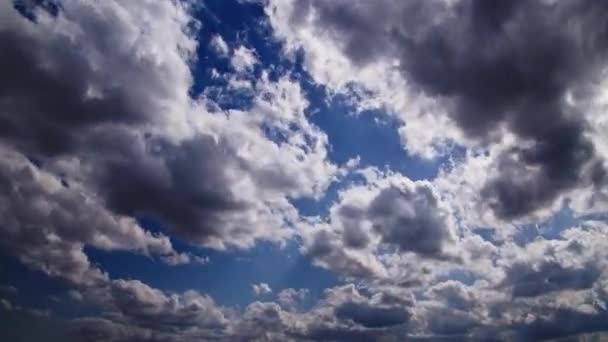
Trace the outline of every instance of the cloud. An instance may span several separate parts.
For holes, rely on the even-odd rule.
[[[534,267],[533,265],[517,263],[512,265],[507,271],[507,275],[504,284],[514,284],[512,290],[514,297],[526,297],[537,296],[544,293],[552,291],[558,291],[566,289],[584,289],[591,288],[600,275],[598,270],[592,265],[585,265],[585,267],[569,269],[555,262],[546,262]]]
[[[371,202],[368,211],[368,216],[372,223],[373,228],[380,233],[383,243],[396,244],[403,251],[412,251],[424,255],[441,255],[442,245],[449,237],[449,231],[437,205],[437,200],[429,187],[420,186],[410,190],[402,190],[395,187],[390,187],[382,190]]]
[[[479,1],[381,1],[374,3],[335,1],[267,2],[266,13],[289,54],[303,46],[305,70],[281,75],[274,67],[264,71],[263,52],[245,44],[231,47],[217,34],[210,43],[215,52],[231,60],[227,73],[213,75],[228,84],[218,92],[247,88],[248,102],[234,109],[207,92],[191,98],[198,25],[187,2],[88,2],[64,0],[58,8],[35,6],[25,17],[10,4],[0,3],[0,73],[9,76],[0,80],[0,248],[31,268],[63,281],[72,304],[95,308],[95,317],[66,320],[78,341],[293,340],[512,339],[540,339],[600,330],[605,325],[608,296],[605,221],[574,217],[574,226],[550,232],[520,224],[551,216],[562,198],[575,197],[577,209],[590,200],[595,211],[605,210],[600,187],[605,180],[601,98],[587,102],[606,54],[600,31],[605,5],[582,2],[511,2],[497,9]],[[225,307],[197,289],[173,292],[133,279],[114,278],[86,256],[88,248],[138,253],[172,265],[209,262],[207,258],[177,251],[171,239],[215,249],[250,248],[262,239],[282,244],[293,238],[311,262],[337,274],[338,284],[317,298],[310,289],[276,289],[276,301],[267,283],[251,284],[256,300],[241,307]],[[310,121],[317,99],[309,90],[321,85],[330,96],[342,90],[355,100],[357,109],[381,108],[397,118],[407,152],[433,158],[454,143],[467,147],[461,160],[456,154],[444,163],[437,179],[414,181],[397,172],[349,164],[340,169],[330,160],[328,135]],[[291,202],[302,197],[330,203],[329,185],[348,176],[355,180],[337,184],[337,196],[324,217],[302,217]],[[0,301],[2,308],[52,314],[19,306],[18,294]],[[140,216],[161,222],[162,233],[149,232],[135,220]],[[523,230],[532,231],[533,239],[519,240]],[[322,84],[308,84],[308,75]]]
[[[349,302],[350,303],[345,303],[336,308],[336,317],[343,319],[350,319],[354,322],[368,328],[379,328],[406,323],[409,318],[409,313],[404,308],[400,307],[387,308],[379,307],[373,307],[366,304],[362,304]]]
[[[238,48],[234,49],[233,54],[230,61],[233,68],[238,72],[250,71],[258,61],[253,51],[243,46],[239,46]]]
[[[316,196],[330,183],[337,168],[327,160],[327,137],[307,120],[303,112],[308,105],[296,83],[286,78],[273,82],[264,74],[255,85],[254,107],[249,110],[214,113],[212,100],[203,97],[193,100],[188,93],[193,81],[190,69],[196,49],[196,20],[191,17],[187,3],[145,1],[141,9],[115,1],[92,4],[67,0],[53,16],[38,7],[35,21],[27,20],[9,4],[3,5],[0,41],[6,52],[1,67],[9,76],[0,87],[2,131],[0,137],[4,149],[19,158],[32,160],[44,172],[59,179],[66,187],[48,200],[54,204],[64,192],[86,197],[90,207],[94,205],[115,224],[134,226],[131,218],[145,216],[158,220],[173,234],[190,243],[216,248],[251,247],[259,238],[280,242],[292,235],[287,223],[298,218],[287,197]],[[171,251],[170,240],[141,230],[139,238],[158,241],[161,246],[151,247],[169,264],[201,261],[192,256]],[[250,72],[255,51],[240,47],[234,51],[242,73]],[[118,242],[106,236],[95,241],[83,236],[71,236],[73,241],[116,250]],[[275,140],[264,132],[280,135],[284,140]],[[86,229],[94,235],[103,226]],[[138,242],[132,250],[149,248]],[[73,230],[62,235],[61,239],[81,231]],[[62,222],[56,222],[64,231],[69,228]],[[142,229],[133,227],[132,234]],[[6,217],[17,221],[22,218]]]
[[[70,322],[70,335],[74,338],[80,341],[90,342],[101,341],[121,342],[132,341],[170,341],[169,337],[165,335],[156,333],[147,329],[132,326],[114,322],[109,319],[90,317],[76,319]]]
[[[550,205],[561,195],[575,188],[603,184],[603,167],[587,134],[582,108],[568,105],[565,97],[592,83],[597,71],[602,68],[606,47],[602,42],[603,31],[595,24],[607,9],[601,4],[571,2],[513,2],[498,8],[475,0],[458,2],[428,1],[401,2],[386,0],[372,6],[364,2],[345,2],[307,1],[287,6],[275,4],[273,9],[286,11],[282,15],[302,18],[294,22],[305,30],[313,27],[314,34],[330,41],[352,65],[363,67],[379,64],[396,66],[410,86],[441,103],[445,112],[467,137],[483,145],[495,140],[496,136],[509,132],[517,136],[518,142],[500,158],[502,166],[496,177],[488,180],[482,192],[482,200],[488,203],[497,216],[506,220],[521,217]],[[285,29],[276,18],[275,25],[288,38],[298,34]],[[314,59],[318,57],[311,42],[309,51]],[[573,24],[567,27],[562,24],[565,20]]]
[[[230,50],[227,44],[223,38],[219,35],[216,35],[211,39],[210,44],[219,56],[226,56],[229,52]]]
[[[258,296],[262,295],[266,295],[272,293],[272,290],[270,286],[266,283],[261,283],[257,284],[251,284],[254,295]]]
[[[11,285],[0,285],[0,292],[11,295],[17,294],[19,292],[17,288]]]
[[[300,289],[287,288],[280,291],[277,295],[277,301],[284,309],[289,310],[296,310],[309,295],[310,291],[304,288]]]
[[[13,307],[11,303],[8,300],[0,298],[0,306],[1,306],[3,310],[8,311],[12,311]]]
[[[345,276],[369,279],[391,277],[390,272],[391,265],[390,256],[400,257],[409,254],[418,259],[452,261],[459,260],[458,252],[454,252],[454,238],[452,218],[444,203],[441,202],[432,184],[425,182],[414,182],[402,175],[390,172],[383,172],[372,168],[356,171],[367,175],[365,181],[342,190],[337,201],[330,207],[330,215],[326,221],[314,222],[303,226],[300,233],[304,240],[304,252],[319,264]]]
[[[115,306],[121,313],[145,326],[152,325],[166,326],[169,330],[181,325],[188,326],[195,326],[209,328],[220,328],[226,324],[226,319],[223,312],[215,304],[211,298],[193,291],[187,291],[181,294],[168,295],[137,280],[118,280],[111,282],[111,293]]]

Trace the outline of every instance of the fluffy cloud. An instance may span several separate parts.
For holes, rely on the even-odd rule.
[[[348,276],[368,278],[380,278],[396,276],[390,273],[390,265],[396,260],[388,260],[389,255],[402,255],[419,259],[456,260],[458,256],[452,252],[455,240],[453,222],[449,212],[429,182],[414,182],[406,177],[393,173],[384,173],[372,168],[359,171],[365,178],[364,184],[357,184],[340,192],[339,199],[331,208],[328,220],[324,222],[311,222],[312,230],[305,224],[303,233],[305,252],[318,264]]]
[[[227,323],[224,314],[215,304],[211,298],[192,291],[187,291],[181,294],[168,295],[157,289],[152,288],[142,282],[135,280],[128,281],[124,280],[114,280],[111,285],[111,295],[115,305],[119,312],[143,325],[163,325],[172,330],[180,325],[189,326],[198,326],[208,328],[220,328]]]
[[[341,62],[348,74],[358,67],[364,68],[397,69],[407,84],[405,92],[418,91],[442,105],[439,112],[457,126],[467,139],[462,140],[453,134],[449,135],[465,144],[485,145],[492,142],[505,131],[514,134],[519,141],[497,157],[501,165],[497,174],[486,182],[481,192],[483,199],[497,216],[507,220],[521,217],[550,205],[564,193],[575,188],[593,185],[597,188],[605,182],[603,165],[595,152],[594,144],[587,137],[583,108],[569,105],[566,99],[570,93],[583,93],[595,80],[596,73],[604,67],[605,44],[601,43],[603,31],[595,24],[606,11],[603,5],[585,2],[562,3],[558,2],[518,2],[498,7],[472,1],[419,1],[404,3],[397,1],[382,1],[378,4],[344,2],[308,1],[286,4],[270,3],[267,10],[280,37],[286,40],[288,49],[301,45],[311,58],[309,68],[315,76],[333,68],[320,62],[324,58]],[[335,87],[334,78],[362,83],[364,87],[370,82],[373,91],[384,91],[374,85],[379,82],[355,72],[359,77],[340,76],[316,79]],[[295,29],[288,28],[279,17],[298,18]],[[410,115],[414,127],[421,120],[431,123],[426,115]],[[319,44],[329,44],[336,58],[318,48]],[[319,43],[307,39],[308,35],[319,37]],[[418,111],[415,100],[412,108],[403,111]],[[425,128],[432,131],[435,127],[426,123]],[[407,120],[402,132],[408,133]],[[561,25],[565,21],[571,22],[568,26]]]
[[[287,310],[293,310],[297,309],[302,302],[309,296],[309,289],[298,289],[288,288],[280,291],[277,295],[277,300],[280,305]]]
[[[0,3],[0,124],[0,248],[29,267],[66,281],[72,301],[96,307],[99,315],[67,321],[77,341],[279,340],[396,340],[443,336],[456,339],[542,339],[605,329],[608,303],[605,203],[606,132],[605,95],[594,82],[603,69],[605,5],[593,2],[514,2],[494,7],[480,1],[381,1],[375,3],[336,1],[266,1],[266,13],[289,58],[304,55],[304,69],[332,95],[343,91],[355,101],[358,109],[381,108],[400,121],[399,131],[407,152],[430,158],[447,153],[456,144],[465,151],[446,162],[435,179],[414,181],[394,171],[362,168],[350,162],[343,170],[329,160],[329,137],[309,120],[310,102],[298,76],[263,69],[262,55],[244,42],[231,46],[218,34],[210,40],[211,49],[228,63],[226,74],[214,69],[214,78],[226,81],[226,90],[247,90],[247,104],[227,107],[208,89],[193,99],[191,64],[196,62],[196,23],[186,1],[94,2],[64,0],[60,6]],[[337,274],[340,283],[315,299],[307,289],[277,289],[276,302],[256,301],[241,308],[226,308],[199,291],[170,292],[132,279],[114,279],[88,258],[84,248],[140,253],[172,265],[209,260],[177,251],[168,236],[196,245],[220,249],[253,247],[259,239],[282,243],[292,238],[312,262]],[[291,201],[298,198],[324,199],[330,183],[348,174],[355,181],[339,185],[327,217],[302,217]],[[529,224],[549,219],[561,208],[572,209],[577,224],[546,233]],[[140,216],[163,222],[164,233],[151,233],[137,223]],[[267,283],[251,284],[256,297],[269,300],[273,291]],[[19,308],[10,300],[0,299],[3,310]]]
[[[252,284],[252,288],[254,295],[258,296],[262,295],[266,295],[272,293],[272,288],[266,283],[262,283],[258,284]]]
[[[60,179],[64,186],[54,191],[51,205],[67,201],[65,193],[73,193],[73,202],[83,195],[90,200],[80,202],[97,206],[106,218],[87,230],[93,234],[111,224],[123,226],[116,229],[126,234],[139,234],[138,239],[157,239],[155,248],[170,264],[188,261],[185,255],[171,256],[169,240],[138,231],[131,218],[142,215],[158,219],[180,238],[192,243],[218,248],[251,246],[258,239],[283,240],[291,235],[287,225],[296,215],[286,196],[316,196],[328,185],[337,169],[326,160],[326,137],[306,120],[304,111],[308,104],[296,84],[285,78],[274,84],[265,77],[255,87],[256,96],[253,109],[246,111],[208,111],[215,105],[204,97],[194,101],[188,94],[193,80],[189,69],[197,43],[190,31],[197,23],[189,14],[187,4],[179,2],[147,2],[138,9],[124,2],[92,3],[68,0],[53,14],[40,7],[30,8],[36,20],[28,20],[9,4],[2,5],[1,42],[5,57],[0,67],[8,75],[0,89],[3,148],[18,158],[35,160],[45,172]],[[236,68],[246,73],[252,65],[253,52],[242,47],[234,51]],[[112,248],[121,243],[108,236],[99,237],[73,236],[77,242]],[[58,220],[46,223],[68,234],[77,233],[58,219],[84,220],[85,215],[75,218],[56,215]],[[146,249],[149,242],[141,241],[130,249]],[[21,219],[6,215],[17,223]]]

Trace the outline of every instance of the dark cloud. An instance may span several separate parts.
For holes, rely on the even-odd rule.
[[[540,318],[530,323],[521,323],[513,326],[514,335],[516,339],[525,340],[546,340],[566,337],[570,336],[574,339],[577,335],[606,330],[606,322],[608,319],[608,311],[601,309],[596,313],[586,313],[568,309],[551,310],[547,317]],[[575,340],[581,340],[580,337]]]
[[[338,213],[344,225],[343,238],[345,245],[352,248],[364,248],[370,243],[370,237],[360,226],[361,221],[365,219],[365,211],[358,207],[346,204],[339,208]]]
[[[512,286],[512,295],[515,297],[534,297],[551,292],[569,289],[578,290],[591,288],[601,274],[601,270],[591,264],[578,268],[567,268],[556,262],[546,261],[537,266],[527,263],[515,263],[506,270],[506,277],[502,285]]]
[[[467,313],[462,311],[452,310],[445,308],[435,308],[426,313],[426,325],[428,332],[434,334],[434,335],[445,336],[459,337],[464,339],[472,331],[481,324],[478,322]]]
[[[226,325],[224,314],[211,298],[193,291],[188,291],[178,295],[170,295],[136,280],[115,280],[111,285],[111,297],[116,308],[129,319],[133,320],[141,326],[151,328],[171,331],[180,327],[203,327],[209,329],[220,329]]]
[[[293,334],[297,337],[304,340],[321,341],[343,341],[368,342],[377,341],[382,338],[386,338],[386,334],[384,332],[376,330],[354,329],[349,327],[335,326],[331,326],[320,324],[312,327],[304,334]]]
[[[277,303],[271,302],[254,302],[247,307],[237,323],[236,321],[234,332],[231,339],[241,341],[259,340],[264,341],[280,341],[286,339],[285,333],[289,333],[293,328],[292,323],[285,317],[285,313]]]
[[[366,303],[346,302],[335,308],[336,317],[343,319],[349,319],[356,323],[368,328],[377,328],[388,327],[405,323],[410,319],[410,313],[403,307],[389,307],[373,306]]]
[[[375,231],[381,236],[384,243],[397,245],[402,252],[414,252],[426,256],[441,257],[443,246],[450,237],[449,231],[443,215],[437,204],[437,200],[431,189],[425,186],[417,186],[412,189],[402,189],[392,186],[381,191],[371,202],[367,211],[367,216],[372,223]]]
[[[106,123],[123,124],[150,123],[163,117],[158,114],[160,101],[170,101],[172,93],[162,90],[163,72],[144,59],[137,60],[111,48],[112,44],[121,44],[118,33],[105,27],[108,23],[98,22],[99,18],[91,18],[87,42],[82,42],[65,35],[54,34],[44,38],[14,29],[0,31],[0,48],[2,52],[0,71],[3,76],[0,82],[0,137],[4,142],[17,147],[29,155],[44,157],[73,152],[80,147],[82,136],[87,134],[91,126]],[[114,80],[108,80],[107,70],[125,73]],[[106,53],[106,58],[96,61],[92,60],[91,55]],[[143,89],[158,97],[152,101],[147,101]],[[129,75],[136,77],[130,82],[123,82],[123,77]],[[37,25],[29,22],[26,26]]]
[[[413,86],[445,103],[451,116],[465,133],[482,142],[489,140],[498,128],[506,127],[520,139],[520,144],[509,153],[510,167],[499,170],[499,175],[487,183],[482,194],[498,216],[507,219],[522,216],[548,204],[563,192],[590,181],[584,167],[596,159],[593,146],[585,136],[585,125],[578,110],[567,106],[564,100],[566,93],[588,82],[604,63],[607,51],[605,21],[608,15],[608,7],[604,2],[590,1],[511,1],[492,5],[482,0],[464,0],[451,5],[443,1],[397,1],[387,0],[371,3],[363,1],[311,1],[299,3],[292,15],[303,16],[313,8],[317,25],[328,32],[351,60],[362,65],[371,61],[399,59],[401,69]],[[596,177],[595,182],[605,181]]]
[[[353,257],[346,253],[344,247],[340,242],[336,236],[325,230],[320,230],[313,235],[312,240],[306,250],[306,255],[327,268],[352,277],[369,278],[377,275],[377,270],[371,265],[359,259]]]
[[[109,208],[118,213],[131,216],[142,215],[149,215],[167,224],[173,231],[186,240],[203,243],[213,238],[221,239],[233,233],[227,230],[225,221],[230,214],[246,210],[249,204],[237,198],[229,188],[230,181],[225,175],[225,169],[230,168],[238,169],[238,162],[228,150],[211,136],[200,135],[177,144],[170,143],[165,140],[150,138],[140,142],[137,138],[126,135],[114,136],[116,131],[106,133],[102,141],[95,144],[96,150],[105,160],[98,161],[102,167],[93,177],[99,193],[103,195]],[[239,227],[244,231],[249,231],[250,227]]]
[[[448,308],[464,311],[469,311],[477,302],[463,284],[459,282],[451,280],[433,286],[427,293],[428,298],[434,300],[443,300]]]
[[[124,324],[103,318],[91,317],[79,318],[69,321],[68,328],[69,336],[76,342],[96,342],[100,341],[109,342],[164,342],[179,341],[181,337],[176,335],[143,328],[128,324]]]

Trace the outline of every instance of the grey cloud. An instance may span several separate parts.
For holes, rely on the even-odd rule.
[[[132,132],[138,127],[144,135],[148,128],[168,121],[176,107],[185,109],[186,97],[175,93],[181,90],[186,92],[190,79],[184,56],[172,55],[170,48],[165,56],[154,55],[143,35],[138,46],[124,43],[133,34],[129,25],[120,25],[118,3],[105,3],[104,11],[97,11],[78,2],[66,2],[57,16],[38,23],[26,20],[8,4],[2,4],[3,22],[0,26],[0,45],[3,51],[0,71],[4,76],[0,82],[0,140],[6,150],[39,161],[45,172],[59,175],[65,188],[50,193],[44,184],[37,184],[26,168],[11,175],[3,168],[4,200],[11,209],[3,216],[13,230],[17,225],[35,234],[37,229],[48,227],[68,242],[89,244],[110,250],[121,244],[124,248],[164,254],[171,260],[171,244],[166,237],[152,235],[116,213],[131,215],[136,213],[114,203],[113,191],[124,191],[117,176],[120,171],[134,186],[153,179],[160,171],[152,169],[152,163],[141,165],[133,163],[144,162],[144,154],[120,159],[122,150],[130,151],[141,144]],[[135,199],[157,189],[139,187],[121,195],[123,199]],[[67,173],[52,167],[69,159],[76,160],[80,168]],[[175,160],[171,170],[179,174],[171,176],[186,179],[183,161]],[[190,43],[183,32],[172,42],[177,50]],[[33,203],[45,201],[54,208],[45,214]],[[181,195],[179,190],[152,193],[152,195]],[[89,187],[99,185],[104,190],[91,195]],[[159,4],[155,16],[167,9],[165,4]],[[184,148],[183,154],[206,151]],[[114,212],[104,209],[102,204],[110,204]],[[143,8],[142,17],[149,14],[150,8]],[[176,213],[163,215],[174,221]],[[76,190],[67,189],[72,182],[77,185]],[[113,183],[104,183],[106,178],[113,178]],[[101,241],[106,241],[112,246],[101,246]],[[181,26],[178,19],[170,25]],[[152,211],[159,207],[143,206]],[[208,203],[217,198],[210,195]],[[95,172],[86,176],[87,169]],[[147,241],[157,245],[146,246]],[[180,10],[173,8],[177,16]]]
[[[55,17],[32,21],[25,19],[9,4],[3,4],[0,28],[0,47],[2,51],[0,90],[0,141],[4,147],[33,160],[45,171],[58,176],[66,187],[73,185],[86,196],[92,198],[111,215],[128,217],[147,216],[162,222],[173,233],[187,242],[220,248],[249,246],[268,231],[280,229],[281,222],[253,192],[288,192],[300,187],[280,165],[258,167],[238,156],[232,137],[213,136],[194,127],[188,116],[205,114],[188,95],[192,80],[189,65],[196,43],[189,30],[193,22],[183,2],[149,2],[141,9],[131,3],[103,2],[91,6],[79,1],[65,1]],[[90,238],[82,235],[94,234],[99,224],[89,229],[77,229],[57,221],[68,214],[46,222],[56,230],[64,229],[63,239],[90,244]],[[234,193],[235,178],[246,180],[250,175],[254,190]],[[185,256],[165,255],[164,260],[170,263],[186,261]],[[285,180],[271,186],[270,178]],[[27,215],[17,218],[13,210],[11,219],[25,219]],[[62,197],[54,196],[47,201],[60,201]],[[71,201],[82,201],[74,196]]]
[[[368,328],[379,328],[392,326],[406,323],[410,317],[410,313],[403,307],[375,307],[365,303],[346,302],[335,309],[335,313],[338,318],[345,319],[349,319],[356,323]]]
[[[109,342],[166,342],[175,340],[164,334],[137,327],[130,325],[121,324],[104,318],[87,317],[75,319],[69,322],[69,334],[74,341],[91,342],[96,342],[100,341]]]
[[[11,311],[13,310],[13,306],[10,301],[6,300],[7,299],[0,298],[0,308],[1,306],[3,310],[7,311]]]
[[[443,300],[449,308],[458,310],[467,311],[477,304],[477,302],[472,293],[466,289],[462,283],[450,280],[443,283],[438,284],[429,289],[427,295],[428,298],[434,300]]]
[[[604,310],[594,313],[587,313],[566,309],[559,309],[551,311],[547,317],[540,318],[529,323],[522,322],[514,325],[512,328],[512,336],[518,339],[527,340],[545,340],[561,338],[568,336],[575,338],[580,334],[602,331],[606,330],[606,321],[608,318],[608,312]]]
[[[363,329],[356,329],[339,326],[332,326],[320,324],[312,327],[304,334],[300,334],[295,336],[305,339],[309,339],[315,341],[344,341],[367,342],[377,341],[385,335],[383,332]]]
[[[91,286],[81,287],[83,300],[86,304],[94,304],[100,311],[100,317],[90,317],[74,319],[67,321],[71,335],[78,341],[125,341],[170,341],[218,339],[223,336],[227,336],[228,321],[226,316],[228,312],[214,302],[210,297],[192,290],[179,293],[169,293],[152,287],[137,280],[115,279]]]
[[[360,222],[365,219],[365,211],[360,208],[350,205],[344,205],[339,208],[339,215],[344,226],[343,239],[346,246],[353,248],[365,248],[370,241],[370,237],[360,226]]]
[[[145,327],[156,328],[160,325],[169,330],[175,329],[181,326],[195,326],[213,329],[220,329],[227,323],[224,314],[211,298],[193,291],[187,291],[181,294],[169,295],[157,289],[152,288],[138,280],[114,280],[111,285],[111,294],[115,305],[121,313]]]
[[[322,230],[315,233],[310,244],[305,251],[306,255],[323,266],[348,276],[363,278],[370,278],[377,274],[377,270],[371,265],[347,254],[343,246],[337,236],[325,230]]]
[[[424,258],[447,260],[454,258],[447,251],[446,247],[454,240],[450,229],[448,213],[440,206],[438,199],[429,185],[423,184],[383,185],[379,190],[370,192],[363,187],[356,186],[344,192],[340,201],[333,206],[331,220],[332,230],[320,229],[306,238],[304,250],[309,257],[322,266],[347,276],[368,279],[383,275],[385,270],[376,253],[383,254],[382,250],[396,250],[401,253],[412,252]],[[365,200],[355,199],[365,193]]]
[[[521,144],[511,151],[514,162],[509,169],[500,169],[498,176],[487,183],[482,194],[497,216],[507,219],[519,217],[547,205],[565,191],[590,183],[602,184],[605,179],[586,174],[586,165],[593,164],[601,170],[593,146],[585,136],[585,124],[577,108],[568,107],[563,100],[567,92],[589,83],[604,64],[607,48],[603,23],[608,13],[606,3],[593,1],[513,1],[498,5],[476,0],[460,1],[450,5],[447,1],[380,1],[372,3],[363,1],[310,1],[299,2],[292,15],[303,17],[313,12],[316,16],[315,24],[333,36],[346,55],[356,63],[363,64],[373,61],[399,59],[402,72],[420,90],[443,101],[451,116],[464,132],[483,143],[491,138],[497,129],[504,126],[520,138]],[[537,171],[526,174],[531,167]]]
[[[481,325],[479,322],[466,312],[444,308],[434,308],[427,311],[425,317],[426,329],[430,334],[441,336],[450,336],[464,339],[477,327]]]
[[[111,15],[95,14],[73,5],[66,8],[77,7],[72,11],[63,11],[59,14],[78,26],[80,20],[89,20],[82,28],[87,38],[75,39],[68,34],[53,32],[43,36],[33,32],[37,24],[14,18],[19,24],[8,23],[0,27],[0,46],[3,52],[0,70],[4,76],[0,84],[0,119],[2,129],[0,137],[7,143],[15,146],[29,154],[43,157],[72,152],[79,148],[80,139],[91,126],[105,123],[134,125],[143,123],[162,122],[166,117],[163,112],[163,102],[172,103],[175,95],[166,81],[177,79],[169,76],[163,68],[155,67],[150,55],[135,59],[122,40],[131,33],[114,21],[121,20]]]
[[[587,264],[582,267],[572,268],[567,268],[556,262],[552,261],[546,261],[535,267],[534,265],[526,263],[516,263],[510,266],[506,271],[506,277],[502,285],[505,286],[512,286],[512,293],[514,297],[533,297],[551,292],[569,289],[587,289],[592,287],[601,274],[601,270],[592,264]]]
[[[0,285],[0,292],[11,295],[17,294],[19,292],[17,288],[11,285]]]
[[[280,291],[277,295],[277,300],[280,305],[287,310],[295,310],[299,308],[302,303],[308,296],[310,291],[307,289],[298,289],[288,288]]]
[[[109,132],[102,141],[96,144],[96,151],[104,151],[99,158],[103,168],[92,177],[99,194],[103,195],[109,208],[121,214],[132,216],[144,214],[155,217],[168,225],[170,229],[184,239],[193,242],[204,243],[214,238],[222,240],[232,235],[238,241],[239,231],[228,231],[226,221],[231,218],[231,214],[246,211],[251,204],[245,202],[232,193],[229,187],[230,180],[225,176],[225,170],[229,168],[238,169],[238,160],[223,146],[208,135],[200,135],[177,144],[170,143],[161,139],[146,138],[139,140],[137,136],[126,135],[122,136]],[[236,227],[244,234],[252,231],[253,227]]]
[[[450,239],[449,231],[442,213],[438,207],[436,199],[430,188],[423,186],[417,186],[413,189],[401,189],[394,187],[383,189],[370,203],[367,214],[372,223],[374,228],[382,238],[384,243],[397,245],[401,251],[406,252],[411,251],[422,255],[439,257],[442,253],[443,244]]]
[[[50,35],[44,40],[30,31],[36,29],[35,23],[25,23],[29,35],[11,27],[0,30],[0,43],[3,53],[1,68],[3,76],[0,88],[0,118],[3,128],[0,139],[24,153],[44,160],[61,154],[76,154],[96,172],[90,182],[96,185],[110,208],[119,213],[132,216],[141,213],[157,215],[185,237],[200,240],[221,230],[217,218],[224,211],[238,209],[240,204],[227,193],[222,171],[227,165],[220,147],[209,137],[200,137],[177,145],[163,144],[154,156],[130,129],[157,124],[167,118],[170,103],[181,100],[168,85],[168,81],[176,77],[167,77],[164,67],[156,67],[148,57],[134,58],[132,52],[124,50],[120,31],[112,28],[112,16],[100,18],[86,11],[78,14],[63,10],[59,15],[75,21],[72,16],[81,15],[90,19],[84,27],[87,36],[83,42],[58,34]],[[108,69],[118,74],[112,79],[107,78]],[[171,71],[179,75],[179,63]],[[111,123],[111,129],[98,128]]]
[[[113,214],[93,198],[86,196],[77,188],[66,187],[57,177],[38,168],[18,153],[0,149],[0,229],[0,245],[4,250],[9,251],[31,267],[38,268],[51,275],[61,277],[76,283],[97,281],[106,277],[91,266],[83,250],[84,244],[104,250],[124,250],[152,256],[158,256],[183,263],[189,261],[190,255],[177,253],[173,248],[169,238],[161,234],[153,234],[142,229],[133,219]]]

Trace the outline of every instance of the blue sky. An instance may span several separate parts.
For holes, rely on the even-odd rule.
[[[0,337],[7,340],[36,341],[42,337],[70,341],[262,341],[535,340],[587,334],[603,336],[608,316],[608,268],[606,250],[608,122],[604,113],[606,84],[596,76],[605,71],[603,33],[594,23],[608,19],[608,7],[589,1],[489,4],[479,1],[307,1],[265,0],[143,1],[15,0],[0,5],[0,138]]]

